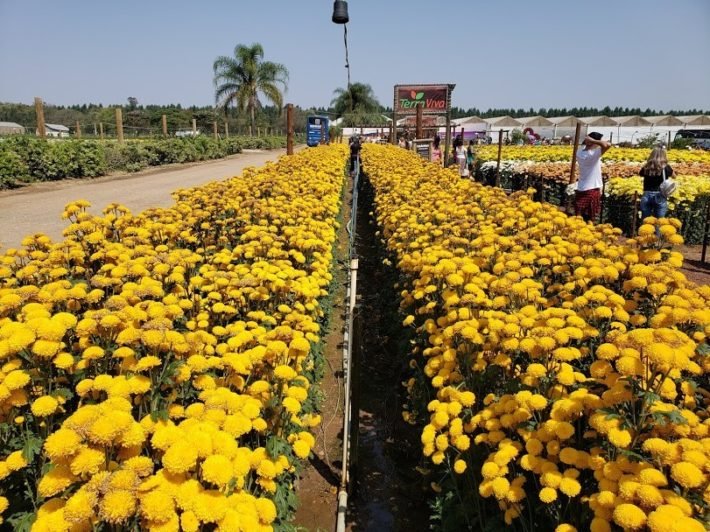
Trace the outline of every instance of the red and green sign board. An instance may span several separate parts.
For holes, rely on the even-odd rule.
[[[399,85],[395,87],[395,110],[397,114],[413,114],[417,112],[417,108],[421,107],[423,113],[446,113],[449,93],[449,85]]]

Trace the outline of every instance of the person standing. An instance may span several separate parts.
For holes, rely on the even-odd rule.
[[[576,154],[579,167],[579,178],[574,200],[575,215],[581,216],[586,221],[597,219],[601,208],[601,189],[603,185],[601,166],[601,156],[611,147],[610,143],[602,140],[603,134],[596,132],[591,132],[584,139]]]
[[[475,159],[474,144],[474,140],[470,140],[466,152],[466,159],[469,175],[472,179],[474,176],[474,167]]]
[[[432,161],[438,164],[442,164],[442,153],[440,145],[441,138],[437,135],[436,135],[433,142],[432,153]]]
[[[652,216],[659,218],[665,217],[668,211],[668,205],[667,198],[661,193],[660,188],[662,182],[673,175],[673,169],[668,165],[666,149],[662,146],[657,146],[652,149],[650,156],[639,172],[643,179],[643,194],[641,198],[640,205],[643,219]]]
[[[459,135],[454,142],[454,152],[455,162],[458,167],[460,177],[468,177],[468,169],[466,163],[466,149],[464,145],[463,140]]]
[[[360,155],[361,147],[360,141],[358,136],[355,136],[350,139],[350,171],[351,175],[354,175],[357,165],[359,165],[359,159]]]

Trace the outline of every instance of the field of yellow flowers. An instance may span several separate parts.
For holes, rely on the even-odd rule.
[[[534,185],[543,199],[557,205],[564,205],[568,199],[565,190],[568,183],[572,150],[571,146],[505,146],[502,151],[500,177],[502,188],[520,190]],[[704,214],[710,199],[710,151],[668,150],[668,159],[677,179],[678,189],[669,200],[669,213],[683,221],[682,233],[688,244],[701,244],[704,228]],[[614,147],[605,154],[602,160],[602,170],[604,175],[610,178],[606,186],[603,219],[620,228],[630,235],[634,226],[632,219],[634,192],[640,197],[642,190],[642,180],[639,175],[640,168],[650,153],[650,149]],[[476,149],[478,178],[491,184],[495,181],[497,146],[484,146]]]
[[[710,287],[690,284],[679,270],[684,258],[672,248],[682,243],[677,219],[646,220],[637,238],[619,243],[619,230],[607,225],[592,226],[549,205],[534,202],[525,191],[509,197],[501,190],[459,179],[454,171],[426,163],[411,153],[393,147],[365,145],[362,164],[375,190],[375,212],[382,239],[402,278],[398,284],[405,327],[411,331],[411,378],[405,383],[410,397],[402,415],[421,428],[423,468],[437,497],[433,505],[440,528],[488,530],[512,526],[518,530],[594,530],[704,531],[710,515],[710,418],[708,414],[710,363]]]
[[[239,531],[270,530],[287,520],[294,504],[293,483],[300,460],[307,458],[315,442],[310,430],[321,422],[316,410],[319,336],[324,313],[321,303],[329,290],[331,261],[344,178],[345,146],[316,148],[259,169],[249,169],[239,178],[174,193],[175,206],[133,215],[120,205],[109,205],[101,216],[90,215],[84,201],[68,204],[63,215],[68,221],[64,242],[53,243],[41,234],[24,240],[22,250],[8,250],[0,259],[0,515],[12,528],[37,531],[127,530],[182,531],[210,530]]]

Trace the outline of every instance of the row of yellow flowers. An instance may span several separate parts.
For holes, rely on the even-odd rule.
[[[375,189],[376,216],[386,248],[400,272],[401,307],[406,316],[402,325],[412,328],[411,378],[405,383],[410,397],[403,416],[421,427],[422,449],[434,490],[439,493],[437,518],[443,529],[490,529],[497,522],[523,530],[653,530],[704,530],[710,514],[710,420],[708,416],[710,286],[694,286],[679,270],[684,258],[671,247],[682,243],[676,219],[646,220],[636,239],[618,242],[619,231],[608,225],[593,226],[533,200],[524,192],[508,197],[499,189],[483,187],[395,147],[364,146],[362,163]]]
[[[174,193],[175,206],[132,215],[121,205],[109,205],[100,217],[89,214],[87,201],[68,204],[63,215],[69,222],[63,242],[53,243],[41,234],[25,239],[22,250],[7,250],[0,260],[0,437],[3,443],[0,464],[0,512],[16,528],[37,531],[123,530],[194,531],[205,527],[228,531],[269,530],[285,521],[295,505],[292,482],[300,460],[308,457],[315,442],[310,430],[320,423],[314,381],[318,373],[316,351],[324,312],[319,303],[327,293],[343,180],[344,146],[313,149],[258,169],[247,169],[241,177]]]
[[[571,160],[572,146],[503,146],[501,157],[504,160],[530,161],[537,162],[563,162]],[[642,148],[624,148],[614,147],[604,155],[604,160],[608,162],[615,162],[620,161],[632,163],[641,163],[647,160],[651,150]],[[676,163],[710,165],[710,152],[699,150],[691,150],[669,149],[667,153],[668,160],[670,164]],[[476,146],[476,156],[484,161],[497,160],[498,145]]]

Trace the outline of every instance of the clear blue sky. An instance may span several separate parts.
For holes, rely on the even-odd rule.
[[[352,80],[370,83],[381,103],[391,106],[394,83],[457,83],[452,104],[465,108],[522,107],[622,106],[660,109],[699,108],[710,110],[710,0],[633,0],[601,1],[536,0],[452,0],[446,1],[350,0],[349,46]],[[0,101],[31,103],[35,95],[53,104],[124,103],[133,95],[143,104],[209,105],[213,103],[212,64],[217,55],[230,55],[236,43],[262,43],[267,59],[285,64],[291,75],[286,100],[302,106],[328,106],[335,88],[347,85],[342,27],[331,23],[332,0],[206,0],[202,2],[175,0],[61,0],[0,0]]]

